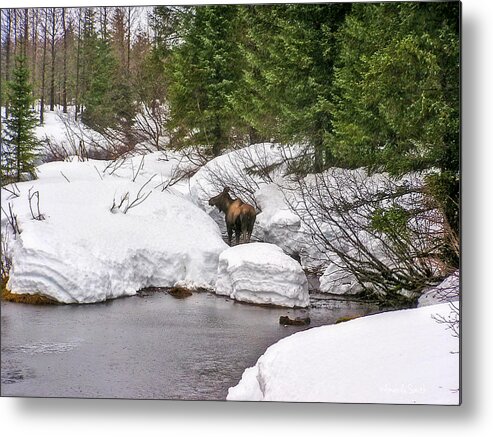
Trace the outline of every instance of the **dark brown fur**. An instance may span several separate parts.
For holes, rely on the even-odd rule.
[[[248,243],[250,240],[256,218],[256,212],[254,207],[245,203],[238,198],[233,200],[229,194],[229,187],[225,187],[222,192],[218,195],[209,199],[209,205],[217,207],[220,211],[225,213],[225,218],[227,229],[229,246],[231,244],[233,229],[235,232],[236,244],[240,244],[240,236],[243,243]]]

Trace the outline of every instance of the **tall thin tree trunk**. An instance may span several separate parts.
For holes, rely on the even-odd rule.
[[[108,7],[102,7],[100,12],[101,16],[101,22],[102,36],[103,40],[107,40],[107,35],[108,15]]]
[[[127,60],[126,67],[127,73],[129,76],[130,72],[130,59],[131,39],[131,14],[132,8],[128,7],[127,29]]]
[[[66,18],[65,16],[66,12],[66,8],[62,8],[62,20],[63,30],[64,48],[63,71],[63,80],[62,97],[63,113],[67,113],[67,37]]]
[[[32,23],[32,63],[31,68],[32,72],[33,96],[33,105],[35,104],[36,90],[36,72],[37,50],[37,37],[38,15],[38,10],[33,8]]]
[[[29,9],[25,7],[24,12],[24,29],[22,43],[23,46],[22,51],[23,56],[27,59],[28,50],[27,50],[29,38]]]
[[[76,69],[76,73],[75,96],[75,120],[79,119],[78,118],[78,114],[80,109],[79,95],[80,85],[79,81],[80,79],[80,68],[81,34],[82,10],[79,8],[78,26],[77,43]]]
[[[13,10],[14,16],[14,33],[13,46],[14,60],[17,53],[17,14],[17,10],[15,9]]]
[[[55,51],[56,17],[56,8],[52,8],[51,37],[51,73],[50,96],[50,111],[54,111],[55,103]]]
[[[12,20],[11,10],[7,8],[7,28],[6,51],[6,57],[5,78],[7,84],[10,79],[10,64],[11,42]],[[5,104],[5,117],[7,118],[9,110],[9,104],[8,99]]]
[[[45,9],[44,29],[43,40],[43,55],[42,68],[41,87],[40,110],[40,123],[42,124],[44,121],[44,114],[45,92],[46,61],[47,47],[47,30],[48,22],[47,9]]]

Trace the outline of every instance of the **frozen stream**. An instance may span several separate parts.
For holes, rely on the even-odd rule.
[[[267,347],[282,338],[307,327],[281,326],[279,320],[280,315],[311,316],[311,327],[333,323],[340,318],[379,312],[378,306],[366,303],[335,300],[313,300],[313,307],[307,310],[296,310],[262,307],[238,303],[209,293],[196,293],[185,299],[177,299],[164,292],[155,292],[97,304],[81,305],[39,306],[1,302],[1,395],[6,396],[177,399],[225,399],[228,388],[238,382],[245,368],[252,366]]]

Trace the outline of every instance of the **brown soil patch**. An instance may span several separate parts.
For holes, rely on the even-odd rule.
[[[8,277],[6,278],[2,278],[1,283],[1,299],[7,301],[26,304],[44,305],[49,304],[59,304],[59,302],[51,298],[37,294],[21,294],[13,293],[7,289],[6,285],[8,281]]]

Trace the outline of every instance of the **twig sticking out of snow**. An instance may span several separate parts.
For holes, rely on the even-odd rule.
[[[112,175],[121,167],[122,167],[126,160],[126,156],[123,156],[111,162],[104,168],[103,173],[105,173],[108,171],[109,174]]]
[[[446,325],[446,329],[450,330],[453,337],[459,338],[460,332],[460,315],[459,308],[456,302],[450,302],[449,305],[450,309],[450,313],[446,316],[438,314],[435,314],[431,316],[437,323]]]
[[[9,186],[5,186],[1,188],[3,189],[9,193],[10,193],[9,199],[10,198],[15,197],[19,197],[20,195],[20,191],[17,185],[18,184],[13,183],[9,188]]]
[[[148,192],[144,194],[143,191],[146,186],[152,181],[156,174],[154,174],[143,184],[137,193],[135,198],[132,200],[130,200],[130,193],[126,192],[121,198],[119,203],[117,206],[114,198],[113,203],[110,210],[113,213],[120,211],[126,214],[129,210],[138,206],[144,202],[152,193],[152,189]],[[123,205],[126,203],[126,206]]]
[[[13,231],[15,236],[21,233],[18,223],[16,214],[14,214],[12,206],[12,203],[9,202],[9,213],[7,213],[1,206],[1,209],[6,217],[8,222],[11,227]]]
[[[132,172],[133,176],[132,180],[134,183],[139,174],[142,169],[143,169],[144,165],[144,161],[145,155],[142,155],[142,157],[138,168],[136,172],[134,172],[134,169],[133,160],[131,160]]]
[[[135,199],[131,202],[129,202],[127,206],[124,210],[125,215],[128,211],[128,210],[137,206],[144,202],[150,195],[152,192],[152,190],[150,191],[146,194],[142,194],[142,192],[145,186],[149,184],[156,175],[155,173],[151,178],[149,178],[147,182],[142,185],[137,194]]]
[[[40,200],[39,191],[36,191],[31,194],[32,186],[29,190],[28,195],[30,211],[33,219],[38,220],[40,221],[45,219],[44,215],[40,213],[40,209],[39,204]],[[35,196],[36,198],[36,202],[37,214],[34,213],[32,205],[32,201]]]
[[[117,207],[116,202],[114,197],[113,202],[111,209],[110,207],[110,212],[115,213],[121,209],[125,201],[128,201],[129,196],[129,192],[126,192],[121,198],[119,203]]]
[[[68,182],[70,183],[70,181],[62,171],[60,171],[61,174],[67,181]]]
[[[94,164],[94,167],[99,176],[102,181],[103,181],[103,178],[100,172],[96,166]]]

